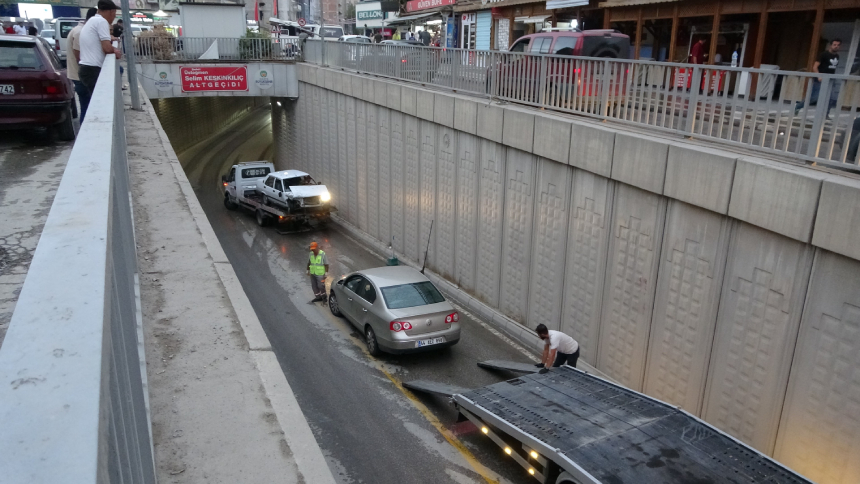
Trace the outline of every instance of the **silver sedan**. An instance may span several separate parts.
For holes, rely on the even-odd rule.
[[[334,316],[343,316],[364,333],[369,353],[377,357],[381,352],[402,353],[422,351],[454,345],[460,340],[459,314],[424,275],[414,269],[404,266],[392,266],[369,269],[348,274],[331,287],[329,298],[329,308]]]

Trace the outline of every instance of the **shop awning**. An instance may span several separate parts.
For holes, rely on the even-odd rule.
[[[440,12],[429,12],[431,13],[426,13],[414,15],[398,17],[393,19],[387,20],[383,22],[386,25],[405,25],[410,23],[414,23],[415,21],[425,19],[429,20],[429,17],[436,16],[441,16]]]
[[[497,8],[513,6],[525,4],[532,4],[536,3],[535,0],[502,0],[496,1],[490,0],[483,4],[480,0],[469,1],[467,0],[458,0],[457,4],[454,5],[454,12],[470,12],[482,10],[487,10],[493,8]]]
[[[585,6],[589,5],[589,0],[547,0],[546,5],[547,10],[557,9],[573,7]]]
[[[665,3],[676,2],[680,0],[608,0],[599,4],[599,8],[608,8],[639,5],[659,3]]]
[[[533,24],[545,22],[549,15],[543,15],[541,16],[531,16],[515,17],[515,22],[523,23],[528,24]]]

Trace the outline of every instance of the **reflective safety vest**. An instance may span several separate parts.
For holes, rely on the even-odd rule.
[[[313,251],[310,252],[310,275],[325,276],[325,268],[322,263],[322,259],[325,253],[324,251],[320,250],[318,255],[314,255]]]

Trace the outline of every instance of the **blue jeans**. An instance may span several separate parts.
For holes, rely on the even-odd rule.
[[[836,81],[831,84],[831,90],[826,115],[829,116],[830,110],[835,107],[837,98],[838,98],[841,87],[841,82]],[[819,96],[822,83],[815,78],[812,83],[810,97],[810,105],[816,107]],[[798,101],[795,108],[796,111],[802,109],[805,105],[804,101]]]
[[[91,95],[90,91],[86,88],[82,82],[78,80],[73,80],[75,91],[77,93],[80,105],[79,122],[81,125],[84,122],[84,118],[90,101]]]

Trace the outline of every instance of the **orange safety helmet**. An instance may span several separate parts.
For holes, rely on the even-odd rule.
[[[310,247],[311,250],[316,249],[320,248],[319,247],[318,243],[314,241],[315,242],[311,242]]]

